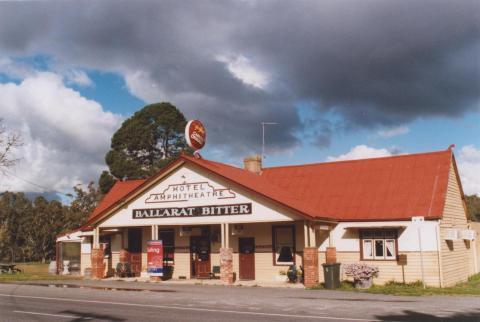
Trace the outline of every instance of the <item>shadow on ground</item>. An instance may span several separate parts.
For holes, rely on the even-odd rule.
[[[480,310],[459,313],[457,312],[451,315],[443,317],[440,317],[428,314],[407,310],[406,310],[399,314],[378,315],[374,317],[381,321],[396,321],[400,322],[405,321],[415,321],[428,322],[432,321],[439,322],[439,321],[446,322],[480,322]]]
[[[110,315],[104,314],[86,313],[73,310],[66,310],[59,313],[72,315],[78,318],[71,319],[70,322],[79,322],[95,320],[106,321],[112,321],[116,322],[125,321],[125,319],[118,317],[117,317]]]

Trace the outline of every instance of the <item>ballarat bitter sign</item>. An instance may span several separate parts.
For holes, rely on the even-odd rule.
[[[245,203],[243,204],[217,205],[211,206],[181,207],[163,208],[141,209],[133,209],[132,214],[132,219],[161,218],[184,217],[218,216],[241,215],[248,215],[252,213],[252,203]]]

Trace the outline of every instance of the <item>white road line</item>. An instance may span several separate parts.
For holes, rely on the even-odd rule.
[[[71,318],[80,319],[78,318],[85,319],[90,319],[92,318],[79,316],[65,315],[53,314],[36,312],[24,311],[13,311],[14,313],[18,313],[36,315],[49,316],[56,317],[67,318]]]
[[[90,303],[114,305],[136,307],[142,307],[166,309],[196,311],[205,312],[226,313],[242,315],[270,316],[275,317],[280,317],[300,319],[332,320],[347,321],[380,321],[382,320],[353,318],[347,318],[328,316],[302,315],[286,314],[275,313],[253,312],[229,310],[199,308],[178,306],[158,305],[140,304],[120,302],[99,301],[93,300],[68,299],[62,298],[30,296],[21,295],[1,294],[0,292],[0,296],[6,297],[35,299],[51,301],[77,302],[84,303]]]

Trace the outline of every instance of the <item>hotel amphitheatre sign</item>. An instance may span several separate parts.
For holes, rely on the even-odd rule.
[[[216,188],[208,182],[195,182],[189,183],[185,182],[180,184],[171,184],[160,193],[153,193],[149,195],[145,201],[145,204],[158,204],[176,202],[181,202],[198,201],[208,203],[218,200],[235,200],[236,194],[227,188]],[[252,214],[252,203],[242,203],[240,204],[213,205],[201,206],[179,207],[148,208],[146,209],[133,209],[132,214],[132,219],[162,218],[185,217],[220,216],[243,215],[248,215]]]
[[[197,182],[193,183],[171,184],[162,192],[150,194],[144,202],[148,204],[153,203],[180,202],[191,201],[197,200],[214,199],[220,200],[225,199],[232,199],[236,198],[236,194],[227,188],[215,189],[212,185],[207,182]]]

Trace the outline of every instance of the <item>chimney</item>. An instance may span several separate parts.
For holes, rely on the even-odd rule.
[[[251,156],[244,158],[244,169],[254,173],[256,174],[260,174],[262,170],[262,159],[260,155],[253,155],[255,156]]]

